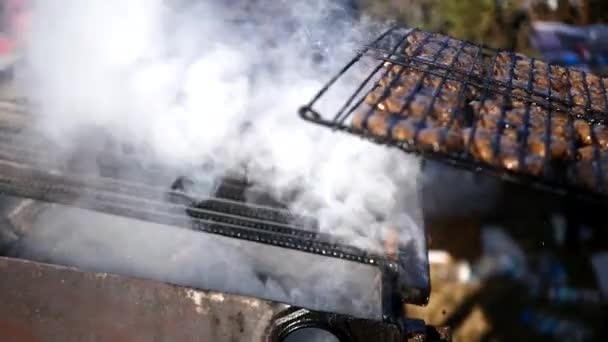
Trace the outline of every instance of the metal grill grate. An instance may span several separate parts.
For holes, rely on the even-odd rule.
[[[605,178],[608,169],[608,127],[604,126],[608,109],[607,80],[585,72],[553,65],[509,51],[489,48],[443,35],[394,26],[364,48],[320,90],[310,103],[300,109],[300,115],[306,120],[363,137],[471,170],[488,172],[505,179],[564,194],[568,193],[604,200],[606,195]],[[326,100],[332,100],[331,92],[337,89],[344,90],[341,83],[354,78],[363,79],[333,116],[323,115],[317,109]]]
[[[95,179],[73,175],[55,175],[27,167],[8,164],[0,161],[0,193],[10,195],[75,206],[127,217],[131,217],[171,225],[289,248],[327,256],[341,258],[356,262],[371,264],[380,264],[387,261],[382,256],[375,256],[360,249],[339,243],[329,235],[304,229],[295,225],[274,221],[275,217],[282,214],[279,209],[264,207],[213,197],[204,200],[209,204],[205,209],[193,205],[174,204],[163,201],[166,191],[143,184],[100,178]],[[184,216],[185,211],[190,217]]]
[[[237,179],[225,178],[213,196],[199,197],[191,195],[184,189],[187,179],[181,177],[170,184],[166,183],[167,177],[155,173],[164,171],[155,169],[154,174],[147,174],[142,168],[141,179],[127,179],[103,170],[116,162],[121,162],[120,156],[105,155],[103,165],[98,165],[100,175],[92,173],[90,168],[83,168],[80,163],[68,164],[53,159],[52,146],[43,144],[37,137],[10,133],[0,129],[0,195],[23,197],[85,209],[234,238],[377,267],[388,280],[381,280],[387,298],[392,299],[393,291],[398,291],[398,300],[414,304],[424,304],[429,300],[428,263],[413,257],[416,252],[414,246],[399,246],[399,256],[385,255],[382,251],[359,248],[339,237],[320,231],[318,224],[314,218],[294,214],[284,207],[244,201],[244,192],[250,183]],[[383,304],[389,310],[393,310],[391,305]]]

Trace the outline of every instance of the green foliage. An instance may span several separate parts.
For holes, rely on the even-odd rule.
[[[514,26],[516,16],[522,12],[521,0],[505,0],[501,1],[493,0],[363,0],[364,7],[371,14],[378,17],[396,18],[402,21],[407,25],[433,31],[446,33],[455,37],[489,45],[495,47],[515,47],[519,28]]]
[[[473,41],[481,43],[487,43],[489,39],[490,41],[501,37],[491,37],[490,33],[497,24],[495,0],[436,0],[431,16],[430,29],[439,29],[459,38]]]

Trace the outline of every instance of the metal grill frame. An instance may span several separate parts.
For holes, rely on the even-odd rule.
[[[304,120],[336,130],[343,131],[377,143],[398,148],[408,153],[413,153],[463,169],[486,173],[502,179],[545,191],[590,200],[605,202],[608,198],[608,193],[603,191],[605,182],[603,175],[598,142],[592,129],[594,189],[590,190],[572,181],[577,172],[577,160],[556,162],[550,155],[552,115],[558,111],[568,115],[567,131],[571,134],[568,140],[570,152],[576,157],[573,122],[575,118],[587,121],[591,126],[608,123],[608,114],[592,109],[587,74],[581,70],[585,91],[585,115],[574,114],[574,103],[570,88],[570,70],[565,67],[568,93],[566,100],[551,93],[552,64],[547,63],[548,94],[540,93],[533,88],[537,61],[531,57],[527,85],[523,86],[514,83],[514,71],[517,55],[511,51],[484,46],[446,36],[443,47],[451,40],[461,43],[458,51],[448,66],[435,61],[443,48],[436,51],[433,60],[421,58],[415,52],[410,56],[404,52],[409,45],[407,38],[415,32],[426,34],[427,41],[432,33],[400,26],[393,26],[368,45],[364,46],[341,70],[326,83],[310,102],[299,109],[299,114]],[[401,66],[401,71],[392,76],[391,81],[375,104],[371,105],[364,122],[370,117],[379,103],[390,95],[390,91],[405,70],[415,70],[423,73],[420,82],[429,76],[441,78],[441,85],[435,89],[431,102],[424,111],[431,113],[436,96],[446,80],[456,81],[462,86],[457,101],[458,105],[464,103],[467,88],[472,87],[484,94],[478,99],[482,104],[494,96],[506,99],[501,106],[497,130],[492,139],[492,148],[495,159],[500,153],[500,141],[505,122],[506,102],[517,100],[525,102],[525,113],[523,127],[518,135],[518,157],[521,165],[527,153],[530,124],[530,107],[534,104],[546,109],[545,130],[542,136],[545,147],[543,174],[538,176],[519,171],[514,171],[471,157],[471,146],[479,118],[473,114],[470,136],[463,152],[447,152],[421,147],[416,143],[421,126],[417,126],[413,141],[406,142],[390,138],[392,129],[400,119],[395,119],[396,113],[386,113],[390,116],[387,137],[379,137],[364,129],[360,130],[351,126],[347,119],[357,110],[363,108],[365,98],[369,93],[382,87],[379,82],[396,66]],[[370,71],[360,77],[363,81],[355,87],[351,95],[333,116],[321,114],[315,107],[323,98],[327,97],[333,86],[356,66],[371,61],[379,63]],[[452,67],[464,47],[475,48],[477,52],[473,64],[466,70]],[[499,54],[508,54],[510,59],[509,76],[506,82],[494,76],[494,69]],[[466,115],[460,108],[454,107],[450,113],[449,122],[440,139],[440,144],[445,144],[447,135],[458,115]],[[605,101],[604,108],[608,112],[608,97],[603,80],[599,79]],[[474,73],[475,65],[480,66],[483,73]],[[524,92],[525,96],[513,93],[513,89]],[[410,95],[401,109],[411,101]],[[383,68],[385,62],[391,62],[390,66]],[[424,41],[419,43],[418,49],[424,46]],[[384,75],[379,75],[384,68]]]
[[[409,246],[400,246],[400,257],[394,259],[356,247],[338,237],[319,231],[313,218],[295,214],[283,208],[259,204],[248,203],[232,198],[229,193],[201,198],[193,197],[169,184],[165,187],[139,180],[124,179],[104,176],[106,164],[99,166],[101,175],[80,168],[79,164],[66,165],[53,159],[47,152],[52,151],[52,145],[46,145],[35,136],[0,130],[0,194],[27,198],[167,225],[299,251],[371,266],[381,270],[382,301],[386,321],[400,317],[402,303],[424,305],[428,303],[430,291],[428,260],[422,266],[413,268],[407,258],[411,256]],[[233,179],[229,176],[221,185],[237,191],[249,184],[241,179]],[[119,156],[103,155],[106,160],[125,161]],[[425,272],[414,279],[412,272]]]

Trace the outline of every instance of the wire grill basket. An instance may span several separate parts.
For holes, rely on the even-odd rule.
[[[549,64],[514,52],[482,46],[443,35],[394,26],[363,48],[318,92],[311,102],[300,109],[301,118],[318,124],[347,132],[467,169],[486,172],[511,181],[564,194],[572,194],[605,200],[608,171],[608,127],[604,126],[608,109],[607,80],[586,72]],[[347,86],[349,95],[333,115],[324,114],[318,109],[324,100],[340,98]]]

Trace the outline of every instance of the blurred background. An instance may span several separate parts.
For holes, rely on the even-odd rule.
[[[599,341],[607,339],[608,245],[605,232],[608,227],[601,216],[602,207],[567,198],[555,198],[506,184],[493,184],[491,179],[475,179],[476,188],[493,188],[498,199],[495,204],[466,211],[436,210],[438,206],[453,208],[475,200],[474,196],[450,201],[423,185],[425,221],[430,246],[432,296],[427,308],[408,307],[408,316],[423,318],[430,324],[451,326],[456,341],[502,341],[509,340],[562,341]],[[604,76],[608,73],[608,0],[469,0],[465,1],[423,0],[361,0],[360,5],[363,12],[377,18],[391,18],[409,26],[442,33],[492,47],[512,50],[556,64],[578,68]],[[454,186],[438,175],[429,177],[428,184],[442,182],[447,186]],[[446,171],[437,172],[445,176]]]
[[[428,307],[406,307],[408,316],[425,319],[428,324],[452,327],[456,341],[503,341],[507,340],[570,341],[607,340],[608,251],[605,220],[602,216],[603,206],[582,202],[576,199],[554,197],[473,175],[466,175],[437,166],[428,173],[421,189],[424,200],[424,215],[430,250],[432,293]],[[608,0],[547,0],[352,0],[344,2],[359,16],[368,16],[378,20],[395,20],[408,26],[439,32],[493,47],[510,49],[554,63],[579,68],[603,75],[608,75],[608,24]],[[6,101],[19,98],[11,84],[12,67],[19,61],[21,43],[28,20],[27,0],[1,0],[0,5],[0,99]],[[442,186],[453,186],[453,181],[466,179],[478,192],[447,198],[435,191]],[[484,190],[491,191],[495,201],[474,204]],[[465,210],[453,210],[464,203],[474,203]]]
[[[364,12],[378,18],[393,18],[410,26],[448,34],[452,36],[498,48],[506,48],[544,59],[553,63],[579,67],[605,73],[607,62],[607,49],[608,26],[604,25],[608,17],[608,2],[600,0],[478,0],[454,1],[430,0],[360,0],[361,7]]]

